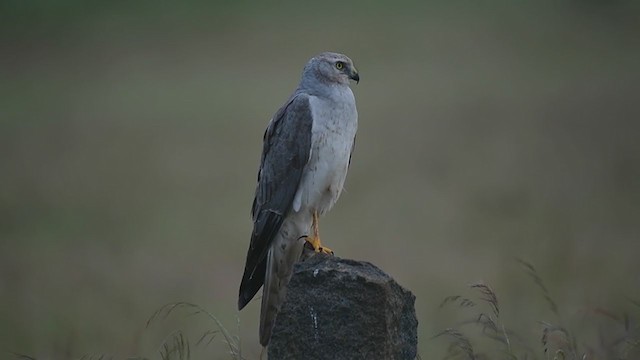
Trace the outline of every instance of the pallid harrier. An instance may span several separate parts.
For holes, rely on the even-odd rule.
[[[268,344],[276,315],[284,297],[294,264],[300,259],[305,241],[317,252],[333,253],[330,249],[322,246],[318,231],[318,217],[330,210],[340,196],[351,159],[357,127],[357,113],[354,95],[349,87],[351,79],[359,82],[359,75],[350,58],[342,54],[326,52],[313,57],[304,68],[299,85],[287,102],[277,111],[266,129],[256,191],[252,209],[252,217],[254,224],[239,293],[238,308],[242,309],[255,295],[264,283],[261,308],[260,329],[260,342],[264,347]]]

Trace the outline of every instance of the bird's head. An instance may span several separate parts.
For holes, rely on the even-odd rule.
[[[359,74],[351,59],[345,55],[337,53],[328,52],[324,52],[312,58],[307,64],[304,71],[305,73],[312,73],[315,78],[323,82],[331,84],[334,83],[348,85],[350,79],[359,82],[360,79]]]

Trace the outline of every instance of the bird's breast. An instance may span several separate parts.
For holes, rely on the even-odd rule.
[[[304,170],[299,189],[294,202],[294,210],[316,210],[321,213],[328,211],[336,202],[342,190],[346,176],[354,140],[357,129],[357,113],[352,93],[348,90],[352,97],[345,96],[343,101],[334,101],[322,98],[310,97],[310,103],[313,120],[310,158]]]

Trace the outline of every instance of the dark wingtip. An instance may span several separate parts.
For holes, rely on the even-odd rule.
[[[263,286],[266,270],[266,259],[264,258],[257,262],[256,266],[250,266],[256,262],[249,256],[248,258],[239,290],[238,305],[239,310],[243,309],[254,297],[259,290]]]
[[[251,300],[249,299],[241,293],[240,293],[238,301],[238,309],[239,311],[243,309],[248,303]]]
[[[254,297],[247,291],[248,287],[247,289],[246,279],[245,281],[244,277],[239,290],[238,305],[238,310],[242,310],[251,300]]]
[[[257,278],[251,278],[245,274],[241,283],[239,291],[238,304],[238,309],[241,310],[251,301],[258,291],[262,285],[264,280],[264,275],[260,276]]]

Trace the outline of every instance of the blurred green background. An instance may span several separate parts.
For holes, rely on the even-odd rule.
[[[421,356],[426,359],[442,357],[448,345],[430,337],[465,316],[437,308],[443,297],[465,291],[467,283],[485,280],[499,294],[503,320],[522,334],[539,353],[540,321],[556,321],[536,288],[513,259],[520,257],[535,265],[568,322],[580,330],[587,309],[600,306],[618,313],[627,308],[625,297],[640,298],[640,42],[640,4],[634,1],[339,2],[138,2],[28,1],[4,0],[0,8],[0,349],[51,359],[78,358],[87,354],[154,357],[166,335],[180,327],[196,339],[212,324],[195,317],[171,317],[145,328],[146,319],[163,304],[174,301],[192,301],[212,312],[242,341],[243,355],[256,359],[260,351],[257,340],[259,300],[238,314],[235,304],[251,227],[249,215],[264,129],[270,117],[293,91],[306,60],[324,50],[349,54],[361,72],[362,82],[354,87],[360,118],[358,141],[345,191],[333,211],[322,220],[322,239],[342,257],[367,260],[387,271],[416,295]],[[208,346],[193,346],[195,358],[228,358],[220,336]]]

